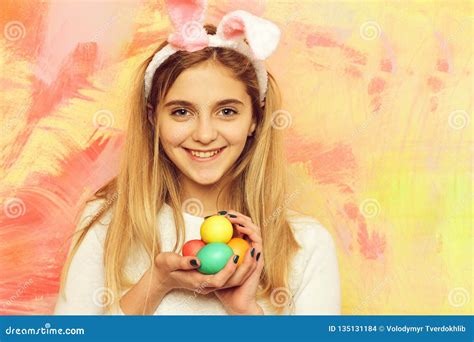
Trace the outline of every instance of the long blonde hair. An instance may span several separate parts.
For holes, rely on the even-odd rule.
[[[209,60],[219,63],[233,71],[236,78],[244,83],[252,100],[253,114],[257,123],[254,135],[248,139],[241,156],[226,174],[226,182],[221,189],[221,193],[225,189],[233,196],[224,198],[225,207],[217,210],[230,208],[249,216],[256,225],[260,227],[263,241],[263,252],[266,261],[260,282],[258,297],[269,299],[275,288],[288,288],[289,267],[292,259],[299,247],[285,215],[285,201],[287,193],[282,131],[272,127],[272,114],[280,108],[281,98],[275,79],[268,72],[268,89],[263,109],[259,100],[259,88],[254,68],[248,58],[232,50],[223,48],[205,48],[195,52],[179,51],[166,60],[155,73],[149,102],[145,99],[143,81],[145,70],[153,56],[149,57],[139,68],[132,92],[126,143],[118,176],[96,192],[95,198],[105,199],[105,203],[97,215],[83,228],[76,231],[79,235],[72,247],[61,276],[61,294],[72,258],[90,228],[108,211],[112,212],[112,219],[107,230],[104,250],[105,286],[112,295],[105,308],[107,312],[116,306],[123,290],[133,285],[124,270],[129,253],[135,248],[144,248],[151,264],[160,251],[160,236],[157,232],[157,214],[165,202],[171,206],[176,224],[177,237],[174,251],[179,252],[184,241],[184,222],[180,192],[179,171],[162,150],[159,138],[158,127],[147,117],[147,105],[155,110],[181,72],[190,67]],[[276,312],[281,313],[284,308],[270,300]],[[215,34],[215,26],[205,25],[209,34]],[[165,46],[165,41],[154,53]]]

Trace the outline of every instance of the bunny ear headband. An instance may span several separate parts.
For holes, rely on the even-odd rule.
[[[263,61],[273,53],[277,46],[280,38],[280,30],[274,23],[242,10],[233,11],[224,16],[218,25],[216,35],[208,35],[203,25],[206,6],[206,0],[166,0],[167,9],[175,31],[169,35],[167,40],[168,44],[154,55],[145,72],[144,83],[146,99],[150,94],[153,77],[158,67],[169,57],[178,51],[194,52],[207,47],[220,47],[233,49],[249,58],[256,71],[260,90],[260,99],[263,105],[267,89],[267,73]]]

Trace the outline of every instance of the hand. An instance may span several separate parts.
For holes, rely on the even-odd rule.
[[[142,277],[120,300],[120,307],[124,313],[133,315],[144,314],[148,315],[154,313],[164,297],[170,291],[175,288],[183,288],[206,294],[222,286],[235,273],[237,260],[231,257],[224,268],[219,272],[213,275],[204,275],[195,270],[199,267],[199,260],[194,257],[183,257],[176,253],[163,252],[157,255],[154,264],[145,273]]]
[[[234,262],[234,256],[231,257],[224,268],[216,274],[210,275],[202,274],[196,270],[200,267],[199,258],[190,256],[182,256],[176,253],[168,252],[159,253],[155,259],[155,263],[153,268],[155,289],[159,289],[167,293],[173,289],[180,288],[186,289],[204,294],[208,293],[222,287],[235,272],[237,268],[236,262]]]
[[[232,222],[237,230],[239,236],[242,236],[249,240],[251,246],[246,254],[243,262],[234,274],[230,277],[222,289],[216,290],[215,294],[225,307],[230,314],[263,314],[263,311],[256,301],[256,295],[260,279],[264,266],[264,262],[262,252],[263,248],[260,228],[254,224],[249,217],[232,210],[227,213],[226,217]]]

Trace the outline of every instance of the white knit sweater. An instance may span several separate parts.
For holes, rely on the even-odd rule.
[[[292,262],[288,289],[276,289],[271,297],[272,301],[280,305],[291,303],[285,310],[285,314],[307,315],[333,315],[340,314],[340,288],[338,266],[335,247],[332,237],[322,225],[311,217],[299,215],[289,210],[287,216],[298,242],[302,247]],[[104,287],[103,247],[111,215],[108,211],[101,220],[90,229],[80,246],[71,263],[65,286],[66,299],[59,295],[54,313],[58,315],[98,315],[105,314],[100,300],[107,291]],[[213,293],[205,295],[182,289],[175,289],[167,294],[157,308],[154,315],[225,315],[226,311],[221,303]],[[171,252],[176,240],[175,225],[171,207],[165,204],[158,216],[163,252]],[[136,284],[149,267],[150,263],[142,252],[130,256],[127,262],[126,271]],[[185,241],[200,238],[200,228],[203,218],[183,213],[186,229]],[[88,204],[83,213],[79,227],[86,223],[100,208],[104,201],[98,200]],[[266,315],[275,314],[268,300],[258,300]],[[124,314],[119,308],[114,314]]]

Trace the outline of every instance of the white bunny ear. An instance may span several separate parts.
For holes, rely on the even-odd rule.
[[[245,38],[247,41],[256,59],[263,60],[270,56],[275,50],[278,44],[280,37],[280,29],[272,22],[254,15],[248,12],[241,10],[236,10],[224,16],[218,26],[216,34],[225,39],[234,39]]]

